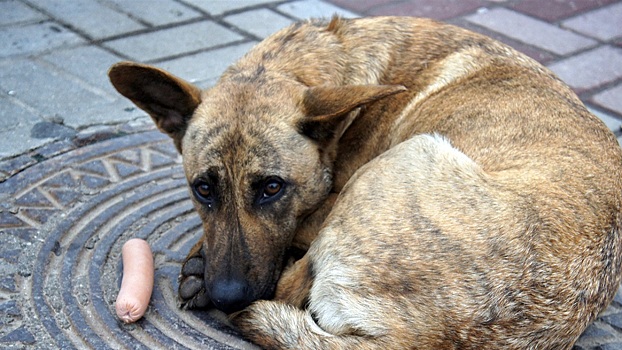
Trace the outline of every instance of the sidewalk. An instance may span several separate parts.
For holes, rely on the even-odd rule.
[[[267,35],[299,19],[324,16],[397,15],[423,16],[443,20],[493,37],[514,47],[548,66],[574,89],[592,112],[602,119],[622,142],[622,0],[543,1],[539,0],[285,0],[281,1],[261,0],[0,0],[0,348],[197,348],[251,348],[211,314],[178,311],[174,302],[179,264],[201,230],[187,197],[178,157],[168,139],[155,130],[150,119],[112,89],[105,74],[109,66],[123,59],[152,63],[202,87],[210,87],[226,67]],[[130,234],[151,239],[160,276],[149,313],[144,322],[133,326],[119,325],[110,312],[119,273],[118,246]],[[622,298],[619,294],[611,308],[584,334],[575,349],[622,349]]]

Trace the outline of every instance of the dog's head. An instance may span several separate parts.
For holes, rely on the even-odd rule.
[[[169,135],[182,155],[184,168],[194,204],[203,224],[202,253],[205,259],[205,289],[217,307],[224,311],[241,309],[254,300],[271,298],[283,266],[285,255],[301,220],[315,210],[330,193],[332,186],[332,168],[337,140],[349,123],[348,114],[359,106],[403,90],[398,86],[308,87],[298,82],[263,75],[252,79],[238,78],[222,79],[214,88],[204,91],[160,69],[135,63],[123,62],[113,66],[108,75],[118,91],[151,115],[159,129]]]

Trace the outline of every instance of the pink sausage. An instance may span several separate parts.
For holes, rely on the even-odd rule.
[[[146,312],[153,289],[154,279],[154,265],[152,253],[148,243],[144,240],[135,238],[129,240],[124,244],[122,249],[123,273],[121,287],[115,303],[116,312],[119,319],[126,323],[131,323],[136,321],[142,317]]]

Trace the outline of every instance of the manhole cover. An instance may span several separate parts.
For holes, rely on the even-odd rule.
[[[215,312],[178,310],[176,295],[180,263],[201,233],[200,221],[194,213],[188,194],[178,155],[167,137],[155,131],[131,135],[87,146],[38,164],[0,184],[0,329],[0,348],[70,349],[124,349],[241,349],[252,348],[222,321],[222,316]],[[121,266],[120,252],[122,244],[131,237],[144,238],[152,245],[156,264],[156,281],[153,298],[146,316],[136,324],[124,325],[117,320],[114,310],[114,302],[120,284]],[[615,302],[584,334],[578,344],[577,349],[621,349],[622,310],[619,295]]]
[[[2,196],[6,198],[0,218],[0,347],[55,349],[120,348],[143,349],[234,349],[251,347],[230,328],[220,321],[218,313],[178,310],[176,297],[177,279],[181,262],[201,232],[200,222],[190,202],[178,155],[168,138],[156,131],[114,139],[85,147],[36,165],[0,184]],[[120,250],[123,243],[131,237],[145,238],[152,247],[156,264],[156,282],[150,307],[143,320],[130,326],[118,322],[114,309],[114,301],[120,284],[121,266]]]

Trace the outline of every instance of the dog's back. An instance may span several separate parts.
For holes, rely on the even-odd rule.
[[[610,223],[593,232],[598,221],[584,217],[581,227],[566,223],[565,214],[544,215],[530,197],[521,195],[513,186],[486,171],[440,136],[420,135],[403,142],[372,161],[357,172],[346,186],[320,234],[308,252],[308,278],[312,280],[306,312],[277,302],[257,302],[237,322],[251,339],[278,348],[372,349],[446,349],[450,348],[469,349],[566,349],[571,347],[583,330],[610,301],[619,283],[620,231],[620,211],[610,210]],[[571,203],[559,210],[579,210],[574,215],[580,215],[583,204]]]

